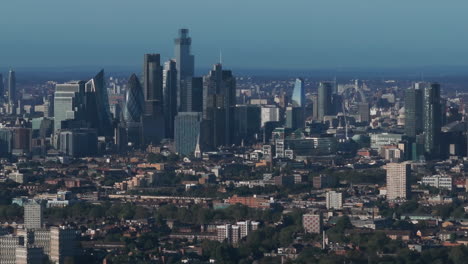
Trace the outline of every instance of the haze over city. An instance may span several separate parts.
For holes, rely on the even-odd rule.
[[[0,66],[44,68],[73,67],[82,69],[89,66],[131,69],[141,66],[141,54],[151,52],[161,53],[164,60],[171,58],[173,32],[182,27],[190,27],[193,38],[193,51],[197,53],[197,67],[205,70],[218,61],[220,50],[225,64],[237,69],[284,69],[394,68],[403,67],[427,68],[445,66],[467,66],[468,51],[467,16],[468,2],[461,0],[446,1],[428,0],[405,1],[345,0],[304,0],[282,1],[275,0],[237,1],[219,1],[215,0],[185,1],[180,0],[168,1],[84,0],[76,1],[47,0],[43,1],[26,0],[22,1],[3,1],[0,10],[0,20],[2,40],[0,44]]]

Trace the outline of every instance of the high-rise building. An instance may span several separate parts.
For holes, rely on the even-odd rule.
[[[403,199],[407,199],[410,194],[410,185],[409,178],[411,174],[411,169],[410,164],[406,163],[388,163],[386,166],[386,172],[387,194],[387,200]]]
[[[234,144],[241,144],[243,141],[245,144],[250,143],[254,143],[255,139],[255,135],[260,132],[261,116],[260,106],[250,105],[238,105],[235,107],[234,116],[235,121],[234,130]]]
[[[7,157],[12,153],[13,145],[13,133],[11,129],[9,128],[0,128],[0,157]]]
[[[295,107],[299,107],[304,108],[306,104],[306,100],[305,93],[304,83],[303,79],[299,78],[297,78],[293,89],[292,100],[292,106]]]
[[[73,257],[77,255],[77,235],[76,230],[64,227],[52,227],[50,230],[50,259],[55,263],[61,264],[64,263],[67,257]]]
[[[278,108],[279,107],[266,105],[261,107],[261,126],[264,127],[265,123],[273,121],[278,122],[280,121],[280,109]]]
[[[305,125],[304,113],[303,108],[297,107],[287,107],[286,110],[286,122],[285,124],[286,128],[291,128],[289,129],[295,130],[301,128],[303,128]]]
[[[4,82],[3,76],[0,72],[0,101],[3,101],[5,93]]]
[[[326,205],[327,209],[338,209],[338,210],[342,209],[343,203],[343,194],[340,192],[332,191],[330,191],[326,193]]]
[[[176,151],[181,155],[185,155],[185,156],[193,154],[202,130],[202,113],[198,112],[179,112],[175,119],[175,137],[174,135]]]
[[[16,75],[14,70],[10,69],[8,79],[8,101],[10,105],[16,105],[17,101],[16,96]]]
[[[179,29],[179,37],[174,40],[175,47],[175,51],[176,67],[178,74],[178,85],[179,89],[177,103],[178,101],[178,111],[185,112],[196,112],[202,110],[190,109],[191,102],[191,98],[193,93],[193,89],[192,85],[194,73],[195,64],[194,57],[191,53],[191,44],[192,40],[189,36],[189,29]]]
[[[163,97],[163,80],[162,73],[163,69],[161,65],[160,58],[160,54],[145,54],[144,59],[144,69],[143,73],[144,77],[144,96],[146,101],[152,101],[156,100],[162,103]],[[147,114],[151,115],[153,112]]]
[[[142,142],[143,137],[142,132],[142,119],[144,112],[144,98],[143,89],[136,75],[134,73],[128,81],[126,95],[125,99],[124,118],[124,126],[127,131],[128,141],[129,141],[139,146]]]
[[[417,135],[421,133],[423,129],[423,90],[426,85],[427,84],[419,82],[413,84],[413,86],[405,91],[405,135],[410,138],[414,141]]]
[[[165,120],[163,112],[163,69],[160,62],[160,54],[146,54],[144,58],[144,67],[143,71],[144,79],[144,92],[145,104],[143,120],[143,136],[144,144],[148,144],[152,143],[157,144],[165,137]]]
[[[82,80],[77,82],[71,82],[63,84],[56,84],[54,98],[54,130],[56,131],[61,129],[61,122],[65,120],[79,118],[82,113],[79,112],[83,109],[84,99],[85,84]]]
[[[203,100],[203,116],[208,127],[207,137],[203,140],[206,145],[213,148],[224,145],[230,145],[233,139],[232,134],[234,122],[233,108],[236,104],[236,81],[231,71],[223,70],[221,64],[216,64],[214,67],[204,79]]]
[[[81,128],[66,130],[60,131],[59,137],[60,147],[59,149],[61,153],[73,157],[84,157],[89,156],[96,155],[98,151],[98,141],[97,134],[95,129]]]
[[[302,219],[303,227],[306,233],[310,233],[319,234],[322,232],[323,226],[323,218],[322,214],[318,213],[316,214],[304,214]]]
[[[4,236],[0,236],[0,263],[11,264],[16,264],[16,248],[24,244],[24,238],[22,237],[11,235],[2,235]]]
[[[324,116],[332,114],[332,90],[333,86],[332,83],[328,82],[320,82],[318,89],[317,116],[318,120],[323,121]]]
[[[426,86],[424,90],[423,99],[423,116],[424,146],[425,152],[428,158],[435,158],[439,157],[440,153],[440,145],[441,123],[442,112],[441,108],[440,85],[436,83],[431,84]]]
[[[163,109],[165,121],[165,134],[166,138],[174,138],[174,120],[177,113],[177,102],[178,80],[177,82],[178,73],[176,67],[176,63],[173,59],[165,63],[163,73]]]
[[[203,77],[193,77],[187,80],[181,85],[185,85],[182,90],[179,86],[178,93],[178,112],[202,112],[203,108]]]
[[[358,104],[358,113],[360,117],[360,122],[367,123],[371,122],[370,121],[370,107],[369,103],[365,102],[361,102],[359,103]]]
[[[97,130],[99,136],[112,136],[113,132],[112,117],[110,111],[108,93],[105,84],[104,74],[104,70],[101,70],[97,75],[85,84],[85,119],[89,124],[90,128],[93,128]]]
[[[38,229],[42,228],[43,224],[43,208],[42,204],[38,201],[34,200],[29,200],[28,202],[24,204],[24,227],[27,229]]]
[[[15,264],[43,264],[44,262],[45,257],[43,248],[35,246],[27,245],[23,246],[18,246],[16,249],[15,254],[16,260]]]

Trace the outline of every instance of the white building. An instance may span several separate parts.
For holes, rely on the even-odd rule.
[[[439,189],[443,189],[452,190],[452,178],[447,176],[437,175],[432,175],[430,176],[424,176],[420,182],[418,182],[422,185],[426,185],[434,187]]]
[[[262,128],[264,126],[266,122],[275,121],[280,121],[280,110],[278,107],[274,106],[262,106],[261,111],[261,124]]]
[[[342,209],[343,205],[343,197],[342,193],[334,191],[330,191],[326,193],[326,205],[327,209]]]
[[[33,200],[29,200],[28,202],[24,204],[24,227],[27,229],[38,229],[42,228],[43,222],[43,209],[42,205],[39,201]]]

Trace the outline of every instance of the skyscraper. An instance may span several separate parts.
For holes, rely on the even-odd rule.
[[[83,108],[83,103],[85,87],[85,84],[82,80],[77,82],[71,82],[63,84],[56,84],[54,96],[54,130],[56,131],[61,129],[61,122],[70,119],[74,119],[80,116],[80,112]]]
[[[317,116],[318,120],[323,121],[324,116],[329,115],[331,114],[332,98],[332,90],[333,86],[332,83],[328,82],[320,82],[318,89]]]
[[[4,85],[4,81],[3,76],[0,72],[0,100],[3,101],[5,92]]]
[[[185,112],[194,110],[189,109],[189,100],[191,96],[191,90],[189,86],[191,86],[192,78],[194,75],[194,57],[191,53],[191,45],[192,39],[188,35],[190,30],[186,29],[179,29],[179,37],[175,39],[175,51],[176,67],[178,74],[178,84],[179,88],[178,97],[178,111]]]
[[[440,153],[440,144],[441,122],[441,110],[440,85],[436,83],[431,84],[426,86],[424,90],[423,101],[423,119],[424,143],[424,147],[426,155],[430,158],[435,158],[439,157]]]
[[[16,97],[16,77],[15,70],[14,72],[11,68],[9,72],[8,83],[8,92],[9,96],[8,100],[9,104],[14,105],[16,105],[17,102]]]
[[[230,145],[232,142],[232,134],[234,122],[233,112],[233,108],[236,104],[236,81],[231,71],[223,70],[221,64],[216,64],[214,67],[204,79],[203,100],[203,116],[207,123],[209,133],[207,133],[206,144],[211,147],[216,147],[224,145]]]
[[[330,191],[326,193],[326,205],[327,209],[342,209],[343,203],[343,197],[342,193],[334,191]]]
[[[125,99],[124,116],[124,126],[126,130],[127,140],[138,146],[142,143],[143,136],[142,133],[142,119],[144,111],[144,98],[143,89],[136,75],[134,73],[128,81],[126,95]]]
[[[197,142],[202,130],[202,113],[198,112],[179,112],[175,119],[175,133],[174,135],[176,151],[181,155],[187,156],[188,155],[193,155]]]
[[[145,115],[150,116],[154,116],[162,111],[163,91],[163,78],[162,73],[163,69],[161,65],[161,56],[158,54],[145,54],[144,62],[143,67],[143,77],[144,79],[143,84],[143,93],[145,97]]]
[[[361,102],[359,103],[358,104],[358,113],[360,117],[360,122],[367,123],[371,122],[370,121],[370,107],[369,103],[365,102]]]
[[[407,89],[405,92],[405,135],[412,139],[413,142],[417,135],[421,133],[423,129],[423,90],[426,83],[414,83],[412,87]]]
[[[85,85],[85,107],[86,111],[85,115],[85,119],[89,124],[90,127],[96,129],[98,133],[98,136],[112,136],[113,132],[112,118],[110,113],[109,100],[107,90],[105,86],[104,74],[104,70],[101,70],[95,77],[88,81]]]
[[[387,200],[394,200],[399,198],[402,199],[408,199],[410,192],[410,185],[409,178],[411,174],[411,168],[410,164],[406,163],[388,163],[386,166],[386,172],[387,194]]]
[[[141,118],[143,114],[144,108],[144,96],[142,87],[137,77],[134,73],[130,78],[127,85],[127,89],[125,98],[124,119],[125,123],[141,123]]]
[[[261,120],[261,109],[259,106],[251,105],[238,105],[235,107],[234,116],[235,121],[234,130],[234,144],[241,144],[241,142],[248,143],[253,143],[255,140],[255,135],[260,132]]]
[[[160,54],[146,54],[144,58],[144,67],[143,71],[144,79],[144,93],[145,103],[143,121],[143,136],[145,144],[154,143],[159,143],[165,136],[165,119],[163,115],[163,69],[160,62]]]
[[[163,109],[165,121],[165,134],[166,138],[174,138],[174,120],[177,113],[177,78],[178,74],[176,67],[176,63],[173,59],[165,63],[163,73]]]
[[[304,108],[306,103],[305,91],[304,86],[304,82],[302,78],[297,78],[293,89],[292,102],[292,106],[295,107],[299,107]]]

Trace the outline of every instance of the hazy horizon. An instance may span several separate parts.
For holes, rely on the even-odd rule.
[[[468,36],[466,28],[468,20],[463,11],[468,9],[468,1],[454,0],[449,3],[440,1],[410,1],[396,0],[389,2],[366,0],[351,1],[345,0],[250,1],[240,0],[234,2],[210,0],[192,1],[162,1],[84,0],[73,2],[54,0],[39,1],[26,0],[4,2],[0,11],[0,21],[3,40],[0,44],[0,72],[8,68],[54,68],[107,67],[140,69],[144,53],[160,53],[165,61],[173,57],[173,42],[179,28],[189,28],[193,42],[192,51],[196,58],[197,69],[207,69],[219,60],[219,54],[222,50],[223,63],[230,69],[299,70],[379,68],[443,68],[447,66],[465,68],[468,64]]]

